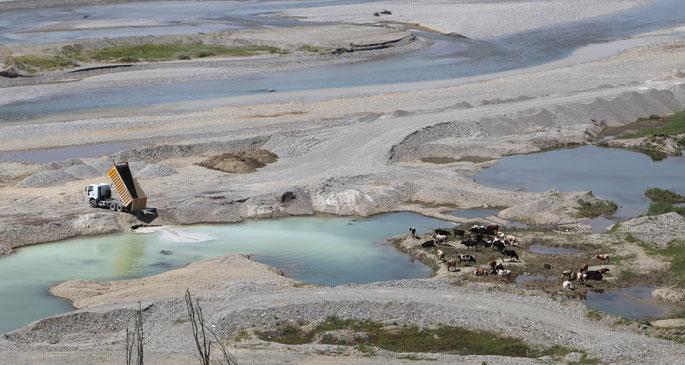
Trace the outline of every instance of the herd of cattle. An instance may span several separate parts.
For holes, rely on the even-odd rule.
[[[477,276],[494,275],[506,277],[511,277],[511,271],[506,269],[503,264],[507,258],[511,261],[519,261],[519,256],[513,247],[519,247],[519,241],[517,237],[501,232],[498,225],[474,225],[468,231],[455,228],[451,231],[436,228],[430,239],[422,243],[420,247],[429,248],[438,245],[452,246],[446,243],[451,236],[463,238],[460,243],[468,249],[474,248],[476,251],[481,246],[485,248],[491,247],[500,253],[501,262],[493,261],[489,262],[487,267],[476,267],[473,273]],[[587,280],[601,281],[609,269],[589,270],[587,263],[577,271],[565,270],[562,274],[562,289],[575,290],[573,281],[583,282]],[[475,256],[468,254],[458,254],[454,259],[446,259],[444,250],[437,249],[438,259],[446,265],[448,271],[459,271],[458,263],[476,264]],[[609,261],[610,257],[606,254],[594,256],[602,263]],[[414,227],[410,227],[409,231],[412,239],[420,239]],[[551,269],[551,264],[545,264],[545,269]]]

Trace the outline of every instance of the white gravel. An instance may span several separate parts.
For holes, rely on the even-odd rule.
[[[100,176],[103,174],[97,169],[89,165],[83,165],[77,165],[69,167],[65,170],[66,173],[75,177],[79,179],[88,179]]]
[[[137,174],[138,177],[153,177],[170,176],[175,174],[178,172],[174,168],[166,165],[160,164],[150,164],[140,170]]]

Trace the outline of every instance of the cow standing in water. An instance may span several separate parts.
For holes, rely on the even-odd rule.
[[[416,228],[414,227],[409,227],[409,231],[411,235],[412,240],[413,239],[417,239],[418,237],[416,235]]]

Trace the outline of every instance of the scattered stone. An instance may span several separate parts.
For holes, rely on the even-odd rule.
[[[678,304],[679,303],[685,303],[685,288],[673,287],[662,287],[655,289],[652,293],[652,297],[669,302]]]
[[[615,229],[619,232],[629,234],[637,239],[663,248],[668,246],[669,242],[685,237],[685,217],[673,212],[662,214],[661,215],[640,217],[628,220],[618,224]]]
[[[253,172],[269,163],[275,162],[278,158],[278,156],[269,151],[260,149],[258,150],[249,150],[236,153],[226,153],[221,155],[213,156],[197,164],[210,169],[231,173],[249,173]]]
[[[9,255],[12,251],[12,249],[10,247],[0,246],[0,256],[7,255]]]
[[[139,177],[155,177],[170,176],[175,174],[178,172],[174,168],[166,165],[160,164],[150,164],[145,167],[139,171],[136,175]]]

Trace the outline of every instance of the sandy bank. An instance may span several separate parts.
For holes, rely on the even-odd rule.
[[[148,301],[164,298],[182,298],[187,288],[197,295],[207,295],[224,290],[229,286],[248,283],[276,288],[280,288],[292,285],[295,281],[283,276],[276,270],[266,265],[252,261],[247,256],[231,254],[212,259],[190,263],[186,266],[156,275],[132,280],[106,281],[76,280],[65,282],[50,288],[50,293],[56,296],[71,300],[75,308],[81,308],[104,305],[128,303],[136,301]]]
[[[648,0],[619,0],[601,1],[583,0],[570,2],[561,0],[531,1],[504,1],[482,2],[435,0],[418,2],[409,0],[386,1],[344,5],[325,6],[291,10],[287,11],[286,15],[318,22],[343,22],[364,24],[393,22],[414,23],[445,33],[457,33],[472,38],[484,38],[510,34],[562,23],[583,20],[630,8],[648,3]],[[392,11],[390,15],[374,16],[374,12],[379,12],[385,9]]]

